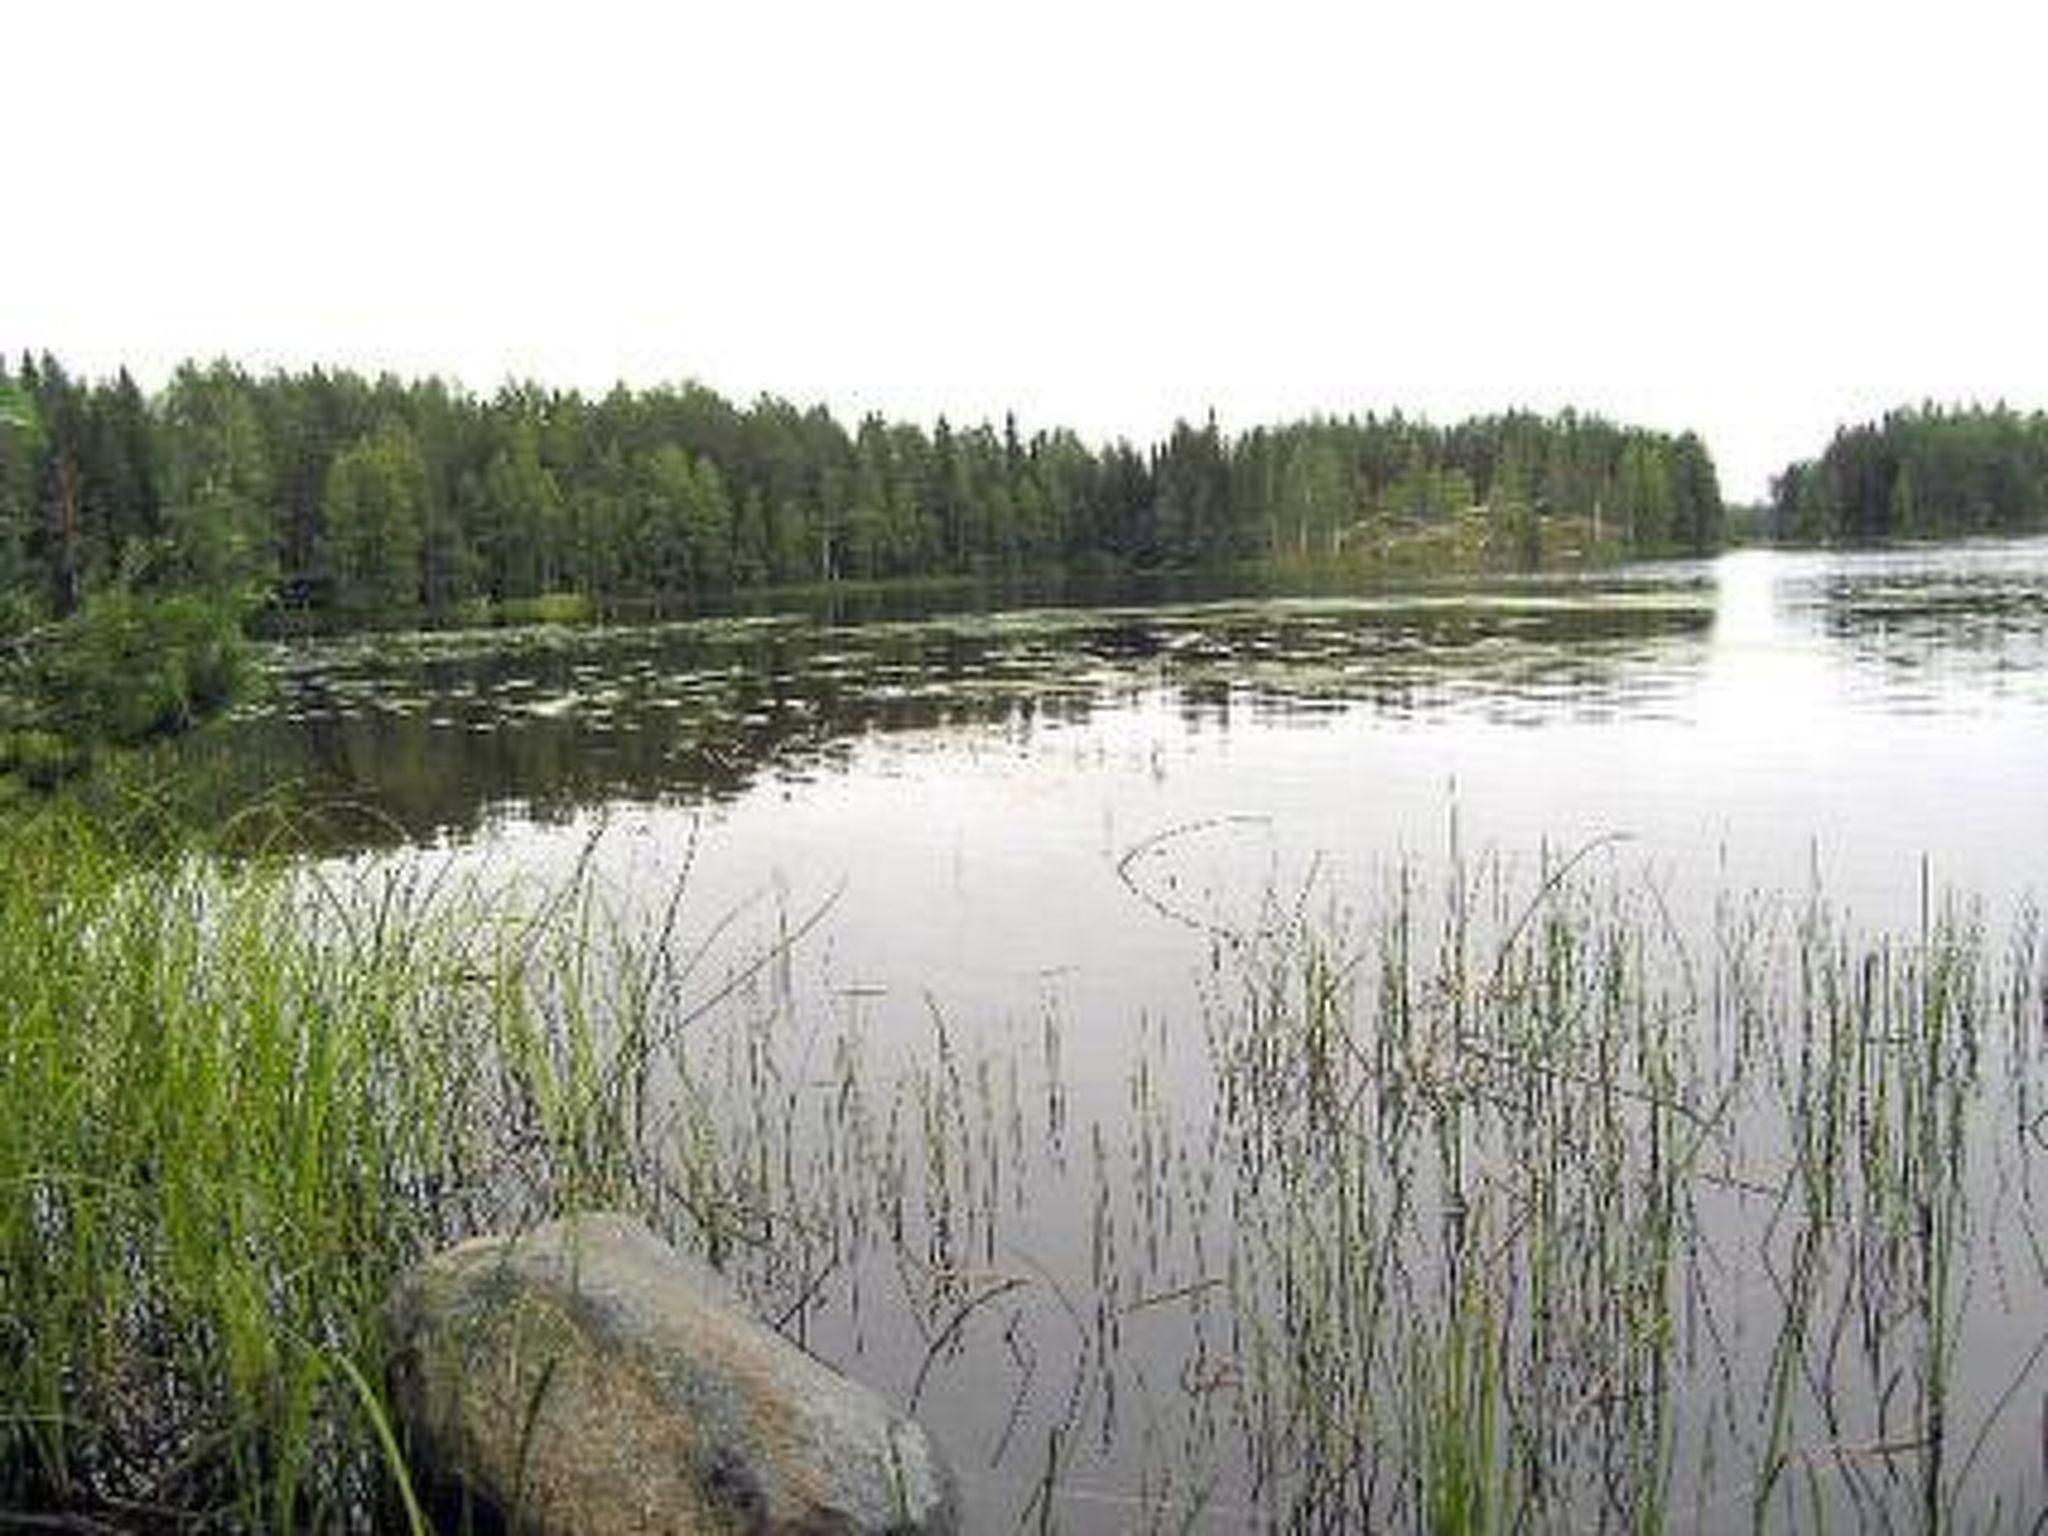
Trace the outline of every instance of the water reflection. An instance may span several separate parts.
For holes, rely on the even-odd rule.
[[[1828,639],[1841,650],[1859,702],[1905,713],[1952,713],[2013,703],[2037,707],[2048,701],[2048,578],[2024,546],[1995,545],[1964,548],[1937,563],[1911,551],[1873,557],[1855,569],[1818,573],[1804,596],[1818,614]]]
[[[1315,600],[1025,612],[835,627],[794,619],[390,637],[281,645],[269,657],[274,691],[209,745],[228,794],[289,781],[318,801],[360,806],[342,840],[466,837],[510,814],[548,823],[600,802],[678,803],[732,799],[764,780],[829,773],[863,737],[974,728],[1021,735],[1151,699],[1165,701],[1191,730],[1302,723],[1358,709],[1404,723],[1457,716],[1515,725],[1654,717],[1675,710],[1701,663],[1711,616],[1708,589],[1692,579],[1652,591],[1595,587],[1532,588],[1404,601]]]
[[[1747,550],[1733,553],[1716,564],[1716,601],[1708,656],[1697,698],[1697,719],[1712,731],[1784,743],[1808,735],[1828,720],[1837,703],[1836,664],[1819,643],[1799,593],[1823,568],[1817,558]]]
[[[273,693],[220,731],[176,749],[181,774],[227,811],[282,783],[325,812],[306,833],[325,852],[434,842],[513,850],[542,828],[572,829],[617,807],[718,813],[742,839],[803,822],[804,807],[840,806],[809,845],[774,843],[793,869],[836,879],[925,829],[896,800],[914,780],[926,806],[961,803],[954,841],[992,870],[1100,856],[1107,827],[1137,838],[1182,820],[1245,815],[1269,818],[1288,858],[1351,861],[1367,879],[1376,858],[1438,854],[1453,805],[1468,842],[1512,851],[1623,834],[1698,889],[1716,881],[1794,887],[1823,872],[1836,893],[1875,913],[1900,910],[1928,858],[1938,879],[2002,900],[2035,878],[2013,851],[2048,836],[2048,543],[1851,555],[1750,552],[1606,575],[1404,596],[1260,598],[829,622],[805,614],[591,630],[543,628],[279,645],[271,654]],[[885,899],[923,923],[922,898],[908,886]],[[1067,803],[1094,808],[1069,827],[1047,812]],[[856,841],[846,816],[875,830]]]

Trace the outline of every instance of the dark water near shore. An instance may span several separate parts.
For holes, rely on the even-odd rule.
[[[542,885],[590,869],[628,923],[651,921],[680,883],[685,923],[722,931],[728,966],[792,926],[816,925],[751,996],[781,1035],[772,1048],[722,1047],[816,1135],[758,1129],[754,1146],[800,1162],[835,1135],[844,1160],[850,1083],[924,1074],[869,1107],[893,1128],[861,1144],[909,1188],[924,1267],[914,1276],[876,1232],[843,1237],[760,1284],[794,1300],[793,1328],[901,1402],[916,1393],[963,1472],[976,1515],[1000,1530],[1051,1507],[1065,1528],[1114,1530],[1187,1520],[1220,1531],[1275,1517],[1273,1460],[1232,1417],[1251,1353],[1228,1309],[1189,1303],[1224,1285],[1228,1239],[1252,1220],[1215,1182],[1219,1088],[1208,1051],[1232,944],[1307,912],[1341,924],[1406,884],[1430,897],[1472,873],[1525,892],[1572,856],[1698,952],[1731,902],[1822,894],[1847,926],[1914,934],[1945,891],[1958,894],[1996,935],[2022,922],[2048,871],[2048,542],[1837,555],[1755,552],[1590,577],[1402,594],[956,614],[848,625],[795,616],[611,629],[454,633],[278,646],[272,695],[203,747],[224,784],[292,784],[322,811],[314,856],[365,871],[423,865]],[[2025,1408],[1986,1436],[1985,1473],[2011,1516],[2039,1472],[2025,1458],[2039,1386],[2023,1378]],[[1674,1476],[1708,1526],[1746,1524],[1748,1504],[1722,1502],[1706,1455]],[[1761,1369],[1754,1344],[1720,1371],[1724,1390],[1750,1391]],[[1770,1215],[1731,1208],[1701,1219],[1726,1236]],[[2024,1320],[1987,1334],[1986,1350],[2031,1348]],[[1838,1519],[1889,1507],[1852,1489]],[[1768,1262],[1740,1283],[1770,1292]]]

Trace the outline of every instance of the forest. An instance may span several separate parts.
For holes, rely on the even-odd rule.
[[[1779,541],[1800,543],[1865,542],[2026,533],[2048,528],[2048,415],[2009,409],[1925,406],[1892,412],[1877,422],[1842,428],[1819,458],[1794,464],[1773,482],[1771,532]]]
[[[826,411],[767,396],[743,407],[698,384],[584,395],[520,382],[483,399],[447,383],[319,369],[254,376],[230,362],[181,366],[161,391],[147,396],[128,374],[86,381],[46,354],[0,365],[0,391],[17,403],[15,428],[0,427],[0,630],[69,614],[96,591],[196,590],[253,594],[259,608],[304,610],[334,621],[511,611],[553,595],[578,595],[597,611],[687,612],[747,588],[925,577],[1007,578],[1048,572],[1109,573],[1279,560],[1523,569],[1566,559],[1707,551],[1720,542],[1722,506],[1713,462],[1699,438],[1625,427],[1590,415],[1511,413],[1444,427],[1398,414],[1309,421],[1227,435],[1213,421],[1176,425],[1164,443],[1089,445],[1072,431],[892,422],[871,415],[849,430]]]

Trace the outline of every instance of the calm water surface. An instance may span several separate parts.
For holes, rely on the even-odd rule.
[[[663,886],[693,844],[696,905],[715,910],[767,891],[800,908],[834,897],[831,946],[845,983],[934,997],[963,1015],[1027,1008],[1049,977],[1092,1006],[1131,1007],[1169,994],[1186,945],[1130,888],[1134,878],[1188,917],[1228,927],[1311,879],[1346,894],[1371,889],[1391,869],[1487,855],[1522,863],[1608,837],[1629,866],[1679,892],[1814,887],[1876,925],[1912,919],[1926,878],[2002,909],[2039,888],[2048,819],[2048,543],[1851,555],[1740,554],[1606,577],[1417,596],[1031,611],[836,628],[796,617],[612,630],[539,630],[367,639],[284,648],[273,656],[278,692],[219,744],[241,771],[339,805],[327,834],[367,849],[458,847],[501,867],[560,869],[603,827],[598,859],[628,882]],[[1123,856],[1176,828],[1182,832],[1131,864]]]
[[[979,1519],[1000,1530],[1050,1509],[1065,1528],[1115,1530],[1184,1518],[1218,1530],[1270,1518],[1276,1472],[1227,1427],[1244,1345],[1221,1316],[1150,1300],[1218,1281],[1233,1215],[1199,1172],[1216,1081],[1202,1046],[1228,944],[1290,912],[1370,914],[1403,879],[1431,892],[1474,870],[1527,889],[1569,856],[1707,945],[1715,910],[1754,894],[1797,903],[1818,890],[1861,929],[1916,932],[1931,892],[1973,903],[1993,933],[2023,919],[2048,869],[2048,542],[1859,554],[1751,552],[1596,577],[1420,593],[952,615],[842,626],[796,616],[601,630],[542,629],[281,645],[270,659],[278,687],[209,748],[258,783],[293,782],[328,807],[318,856],[370,871],[421,862],[546,883],[585,861],[632,922],[685,882],[685,918],[705,931],[730,914],[728,965],[794,922],[820,920],[775,977],[789,1100],[844,1079],[849,1049],[876,1075],[964,1065],[893,1101],[900,1118],[955,1119],[966,1155],[1000,1163],[999,1221],[933,1211],[923,1169],[926,1277],[846,1255],[796,1311],[808,1341],[938,1424]],[[2039,1482],[2032,1406],[1988,1435],[1984,1466],[2008,1516]],[[1675,1476],[1705,1526],[1744,1526],[1749,1505],[1719,1499],[1711,1454]],[[1722,1385],[1751,1392],[1760,1364],[1736,1347]],[[2032,1346],[2024,1320],[1986,1335],[1999,1352]],[[923,1314],[876,1299],[924,1285]],[[973,1266],[1012,1288],[979,1300]],[[1849,1492],[1842,1519],[1881,1508]]]

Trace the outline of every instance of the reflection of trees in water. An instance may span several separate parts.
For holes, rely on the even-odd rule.
[[[1456,714],[1502,724],[1532,724],[1561,719],[1616,718],[1655,713],[1689,688],[1703,662],[1712,613],[1703,606],[1611,605],[1519,609],[1449,606],[1372,615],[1368,621],[1331,624],[1325,618],[1255,627],[1206,637],[1207,653],[1180,668],[1178,696],[1184,715],[1227,721],[1232,707],[1248,707],[1253,719],[1268,721],[1364,709],[1400,721]]]
[[[1882,580],[1844,573],[1822,584],[1816,598],[1822,630],[1852,671],[1867,674],[1888,695],[1951,693],[1965,687],[1999,695],[2021,692],[2038,697],[2048,688],[2048,577],[2037,570],[1992,574],[1941,570],[1899,573]]]
[[[470,833],[505,810],[552,822],[602,800],[701,801],[735,797],[767,775],[813,773],[844,757],[861,737],[972,728],[1025,732],[1044,724],[1083,724],[1097,711],[1149,693],[1169,699],[1187,722],[1227,726],[1239,710],[1260,721],[1358,709],[1405,718],[1469,708],[1501,720],[1572,709],[1606,711],[1672,692],[1691,673],[1709,616],[1703,607],[1611,603],[1507,606],[1442,602],[1409,607],[1274,606],[1018,616],[832,629],[784,624],[548,632],[544,637],[422,637],[289,654],[269,705],[216,737],[223,804],[286,781],[322,810],[315,840],[345,846]]]

